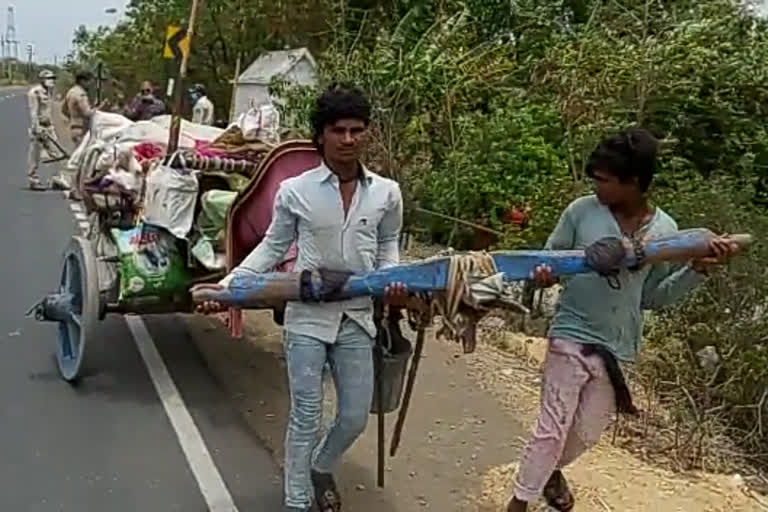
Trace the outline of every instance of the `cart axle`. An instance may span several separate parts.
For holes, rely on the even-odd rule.
[[[28,314],[34,313],[35,319],[39,321],[60,322],[66,322],[70,320],[75,312],[74,295],[70,293],[51,293],[45,297],[28,312]]]

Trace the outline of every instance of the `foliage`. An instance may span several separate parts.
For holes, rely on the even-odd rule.
[[[211,0],[202,3],[194,36],[189,71],[189,82],[205,82],[221,116],[227,112],[236,65],[238,57],[245,67],[265,50],[281,49],[286,46],[307,45],[315,51],[322,42],[327,28],[325,18],[314,14],[324,10],[323,0],[303,1],[299,7],[295,3],[240,0]],[[176,73],[179,63],[163,59],[162,53],[167,25],[186,26],[190,2],[186,0],[131,0],[124,18],[114,29],[100,28],[91,32],[82,27],[76,31],[73,42],[75,50],[73,65],[95,69],[97,62],[103,62],[112,79],[122,86],[122,95],[129,96],[136,92],[141,81],[149,79],[161,84]]]
[[[648,350],[640,366],[641,372],[654,383],[655,390],[670,404],[686,404],[683,408],[687,421],[683,428],[683,436],[693,442],[687,448],[691,457],[706,457],[705,453],[694,453],[706,422],[720,421],[727,425],[733,439],[744,445],[754,462],[768,463],[768,396],[768,319],[766,315],[768,288],[768,271],[764,263],[768,260],[768,220],[763,211],[749,205],[751,190],[742,183],[727,177],[716,176],[710,179],[696,178],[688,179],[673,192],[670,188],[659,199],[682,227],[707,226],[719,232],[741,232],[747,227],[757,240],[747,255],[734,259],[726,270],[717,271],[706,283],[682,303],[654,316],[647,329]],[[698,353],[707,347],[713,347],[721,360],[712,367],[702,367]]]
[[[703,174],[722,171],[743,176],[762,169],[768,156],[763,118],[768,91],[764,86],[768,69],[768,40],[765,23],[748,17],[731,2],[718,0],[693,5],[683,2],[639,2],[634,10],[616,1],[595,7],[590,21],[578,29],[577,35],[552,48],[545,57],[532,66],[531,83],[542,98],[556,97],[571,152],[571,165],[579,172],[586,153],[604,131],[634,123],[648,126],[669,140],[676,142],[676,155],[687,159]]]
[[[518,243],[541,245],[569,197],[561,193],[571,182],[561,147],[558,143],[559,125],[557,113],[549,107],[528,104],[523,100],[502,100],[491,103],[490,114],[471,112],[460,117],[456,123],[457,145],[448,151],[440,165],[426,169],[415,195],[426,208],[439,212],[451,211],[456,205],[463,218],[502,231],[511,224],[503,218],[512,208],[530,212],[534,220],[533,228],[525,232],[509,231],[518,237]],[[513,243],[511,235],[504,242]]]

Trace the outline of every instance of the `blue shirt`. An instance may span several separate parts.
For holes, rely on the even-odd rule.
[[[687,265],[658,264],[644,266],[635,271],[622,270],[618,277],[619,289],[612,288],[606,279],[594,273],[577,275],[564,280],[562,291],[550,331],[550,337],[561,338],[587,344],[605,345],[619,360],[634,361],[642,343],[643,309],[656,309],[673,303],[702,281],[704,277]],[[576,200],[567,207],[547,242],[545,248],[555,250],[583,249],[603,237],[625,237],[611,211],[594,196],[586,196]],[[660,208],[656,208],[652,219],[633,236],[651,239],[675,233],[678,229],[676,222]]]
[[[346,215],[343,207],[338,178],[324,164],[297,177],[282,181],[276,197],[272,222],[262,242],[220,283],[226,286],[236,273],[261,273],[273,270],[281,261],[293,242],[297,242],[298,254],[294,271],[326,269],[359,272],[364,272],[399,264],[399,239],[402,223],[402,198],[399,185],[364,168]],[[286,330],[296,334],[310,336],[329,343],[335,342],[344,313],[359,324],[373,337],[376,331],[373,321],[372,299],[367,296],[344,301],[321,303],[288,302],[286,309],[284,325]]]

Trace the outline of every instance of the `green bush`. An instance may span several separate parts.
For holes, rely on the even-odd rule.
[[[515,99],[493,102],[489,108],[491,113],[473,112],[460,117],[456,123],[458,144],[445,154],[440,165],[424,169],[415,195],[423,206],[433,211],[453,216],[501,231],[517,234],[519,243],[541,243],[559,214],[563,201],[556,198],[568,199],[568,195],[562,192],[573,184],[562,149],[558,116],[554,109]],[[504,217],[512,208],[527,212],[535,228],[526,230],[513,227]],[[450,230],[454,227],[449,220],[436,229]]]
[[[705,430],[704,425],[716,423],[725,427],[730,437],[742,445],[748,454],[754,454],[754,462],[768,463],[768,307],[768,218],[763,211],[751,205],[753,190],[749,183],[719,176],[704,179],[692,176],[658,189],[658,200],[682,227],[706,227],[723,233],[750,232],[756,240],[747,254],[734,258],[726,268],[717,270],[707,282],[679,304],[654,315],[646,328],[647,350],[639,366],[640,372],[678,416],[685,437],[695,444]],[[714,367],[702,367],[698,354],[705,347],[713,347],[720,360]],[[692,458],[700,459],[712,454],[690,453]],[[695,452],[697,445],[686,447]]]

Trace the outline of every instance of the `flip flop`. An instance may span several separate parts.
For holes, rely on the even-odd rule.
[[[313,471],[311,475],[312,482],[315,489],[315,497],[319,512],[341,512],[341,498],[334,479],[331,474],[318,473]]]
[[[555,470],[546,485],[543,492],[543,496],[550,507],[560,512],[569,512],[573,510],[575,505],[575,499],[569,488],[565,478],[560,470]]]
[[[48,189],[43,183],[38,180],[29,180],[28,185],[29,189],[33,191],[45,191]]]

